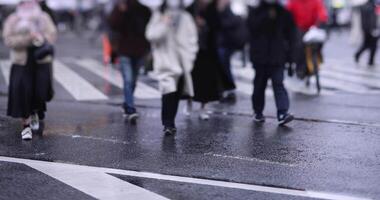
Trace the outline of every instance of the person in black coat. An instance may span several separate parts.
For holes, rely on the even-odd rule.
[[[206,104],[213,101],[218,101],[221,99],[224,88],[223,80],[224,72],[224,68],[219,57],[217,49],[218,49],[218,34],[220,33],[219,22],[219,18],[216,12],[216,0],[212,2],[208,2],[203,0],[199,0],[189,9],[195,19],[198,30],[199,49],[192,73],[194,89],[195,94],[193,100],[202,104],[200,116],[201,119],[207,120],[209,117],[205,109]],[[187,105],[190,107],[191,103]],[[189,109],[186,114],[191,110]]]
[[[368,65],[372,67],[375,63],[374,62],[375,56],[377,49],[377,43],[379,35],[379,32],[377,28],[377,23],[376,8],[374,0],[369,0],[367,3],[360,8],[361,18],[362,24],[362,28],[364,36],[363,44],[362,45],[355,55],[355,61],[358,63],[363,52],[368,49],[370,50],[370,55]]]
[[[290,103],[288,95],[283,83],[284,77],[284,67],[286,62],[292,62],[294,55],[294,49],[293,45],[295,37],[295,23],[290,13],[281,5],[275,0],[262,0],[258,6],[259,7],[251,8],[248,16],[247,23],[250,34],[250,57],[256,72],[254,83],[254,90],[252,98],[253,109],[256,115],[254,119],[258,122],[264,122],[265,120],[263,113],[265,102],[265,92],[267,85],[268,79],[271,79],[275,97],[276,104],[278,111],[278,119],[280,125],[284,125],[295,119],[292,115],[288,113]]]

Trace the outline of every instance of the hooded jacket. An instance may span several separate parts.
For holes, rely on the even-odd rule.
[[[250,35],[250,53],[251,61],[256,65],[268,65],[282,67],[287,62],[292,62],[294,59],[294,47],[293,47],[295,39],[295,25],[291,15],[284,7],[277,3],[269,4],[262,1],[258,7],[250,9],[249,15],[247,20],[247,24]],[[271,18],[270,14],[272,12],[276,13]]]

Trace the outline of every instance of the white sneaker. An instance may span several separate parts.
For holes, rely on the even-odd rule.
[[[40,130],[39,129],[40,127],[39,118],[37,114],[33,114],[31,117],[31,119],[30,128],[34,131]]]
[[[202,120],[206,121],[210,119],[210,115],[205,112],[201,112],[203,113],[200,113],[199,118]]]
[[[25,127],[27,128],[23,128],[25,129],[21,132],[22,140],[31,140],[32,138],[32,129],[29,127]]]
[[[185,106],[183,112],[186,117],[190,117],[191,116],[192,108],[192,102],[190,101],[188,101]]]

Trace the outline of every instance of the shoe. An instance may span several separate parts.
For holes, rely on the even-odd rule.
[[[163,131],[165,135],[169,136],[174,135],[177,133],[177,129],[173,127],[165,127]]]
[[[126,114],[126,118],[128,121],[129,122],[133,124],[137,124],[136,123],[139,117],[139,114],[137,113],[133,113],[131,114]]]
[[[192,102],[187,102],[187,103],[184,108],[183,112],[186,117],[190,117],[191,116],[192,108]]]
[[[278,118],[278,120],[279,126],[283,126],[289,123],[294,120],[294,116],[290,114],[286,113],[288,114],[280,114]]]
[[[200,113],[199,117],[201,120],[208,121],[210,119],[210,115],[208,113],[204,112],[203,112],[201,113]]]
[[[22,140],[31,140],[32,138],[32,129],[30,127],[26,127],[26,129],[25,127],[21,133]]]
[[[260,123],[264,123],[265,121],[266,120],[264,115],[262,114],[256,114],[254,120],[256,122]]]
[[[39,118],[38,114],[34,114],[30,116],[32,117],[31,118],[30,127],[32,131],[38,131],[40,127]]]
[[[227,92],[229,93],[225,95],[220,101],[222,103],[236,103],[237,99],[237,97],[235,93],[233,92]]]

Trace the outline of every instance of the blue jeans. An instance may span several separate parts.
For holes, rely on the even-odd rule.
[[[283,114],[287,114],[290,106],[288,94],[285,88],[283,83],[284,79],[284,68],[275,66],[265,65],[255,65],[255,69],[256,73],[254,81],[254,91],[252,97],[252,102],[254,110],[256,114],[262,114],[264,109],[265,103],[265,93],[267,85],[268,80],[271,79],[275,98],[276,105],[278,112],[278,116]]]
[[[120,64],[120,69],[123,79],[123,83],[124,97],[125,101],[124,103],[124,107],[126,114],[131,114],[136,113],[136,109],[134,103],[134,93],[136,86],[138,77],[139,69],[140,65],[141,67],[142,59],[140,58],[133,58],[124,56],[120,56],[119,60]]]

